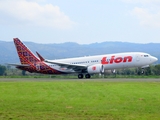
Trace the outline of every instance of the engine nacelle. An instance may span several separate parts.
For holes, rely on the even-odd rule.
[[[96,65],[92,65],[87,68],[88,73],[91,74],[104,73],[104,66],[101,64],[94,64]]]

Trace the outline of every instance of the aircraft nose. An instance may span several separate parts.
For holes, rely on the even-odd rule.
[[[152,57],[152,61],[154,62],[158,61],[158,58],[154,57]]]

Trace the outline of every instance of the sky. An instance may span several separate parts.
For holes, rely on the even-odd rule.
[[[12,41],[16,36],[23,41],[28,41],[38,43],[54,43],[75,42],[81,44],[88,44],[97,42],[99,43],[107,41],[116,41],[136,43],[160,43],[160,0],[0,0],[0,40],[5,41]]]

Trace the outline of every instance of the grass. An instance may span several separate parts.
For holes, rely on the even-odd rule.
[[[0,82],[0,120],[13,119],[19,120],[24,119],[25,120],[32,119],[36,120],[43,119],[71,119],[75,120],[84,119],[94,119],[124,120],[148,120],[152,119],[155,120],[160,118],[160,113],[159,115],[160,107],[160,82],[149,82],[151,81],[143,82],[145,81],[138,82],[132,81],[128,82],[118,81],[96,80],[57,80],[45,79],[47,80],[41,79],[39,82],[39,79],[22,79],[22,81],[17,80],[13,81],[8,79],[9,82],[5,82],[5,78],[4,80]]]

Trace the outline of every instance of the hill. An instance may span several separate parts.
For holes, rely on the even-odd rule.
[[[123,42],[104,42],[100,43],[84,44],[79,44],[71,42],[69,42],[58,44],[41,44],[30,42],[24,42],[25,46],[26,44],[30,50],[34,53],[37,51],[43,56],[48,59],[53,59],[66,58],[82,56],[94,55],[103,54],[113,53],[126,52],[146,52],[154,56],[159,58],[158,64],[159,62],[160,64],[160,53],[159,49],[160,47],[160,43],[154,43],[142,44]],[[13,42],[10,42],[0,41],[0,64],[11,63],[19,63],[19,59]]]

